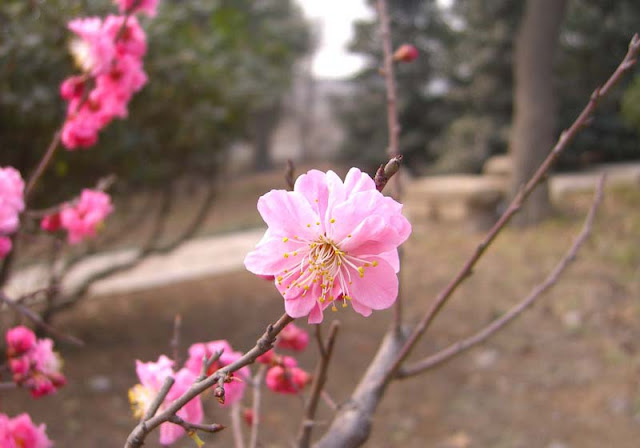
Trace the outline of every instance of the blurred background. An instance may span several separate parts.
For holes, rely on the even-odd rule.
[[[135,383],[134,359],[152,360],[168,348],[175,313],[183,314],[183,348],[197,341],[228,338],[238,351],[249,347],[269,320],[282,312],[280,299],[271,285],[242,271],[242,259],[263,231],[255,206],[258,197],[273,188],[285,188],[285,163],[292,159],[297,174],[313,167],[344,172],[353,165],[371,173],[385,160],[387,144],[386,106],[381,47],[373,2],[328,0],[161,0],[157,18],[141,20],[149,38],[145,66],[150,81],[131,103],[128,118],[108,125],[94,148],[72,152],[60,150],[34,196],[33,206],[40,209],[70,198],[110,174],[118,179],[110,190],[117,208],[96,241],[62,250],[60,241],[37,233],[37,223],[26,223],[9,287],[16,295],[51,281],[64,287],[32,305],[47,319],[87,341],[85,349],[63,346],[70,385],[58,395],[33,403],[18,390],[1,403],[14,413],[24,408],[46,423],[59,446],[119,447],[132,426],[125,390]],[[577,232],[599,173],[609,172],[611,188],[591,244],[579,264],[541,306],[485,347],[427,376],[393,389],[381,412],[371,446],[506,447],[635,447],[640,436],[640,280],[640,72],[636,68],[600,105],[595,118],[562,155],[541,201],[546,211],[521,222],[538,226],[508,231],[425,343],[423,351],[435,350],[499,315],[545,275]],[[492,224],[527,171],[536,167],[517,144],[531,140],[543,158],[562,129],[572,124],[595,88],[607,79],[625,55],[630,37],[640,30],[640,3],[633,0],[568,0],[541,12],[535,1],[483,0],[389,0],[394,47],[407,42],[418,48],[418,60],[396,64],[406,209],[415,228],[404,269],[409,311],[419,313],[479,241],[477,232]],[[13,165],[26,176],[35,166],[65,115],[57,87],[74,69],[67,47],[70,36],[65,24],[75,16],[102,15],[115,10],[108,0],[5,0],[0,3],[0,166]],[[366,321],[350,313],[338,313],[347,324],[329,387],[340,401],[356,381],[388,320],[383,312]],[[295,399],[271,398],[280,407],[266,417],[265,446],[283,446],[302,405]],[[515,76],[545,60],[549,77],[534,76],[546,93],[517,108],[514,100],[530,85]],[[541,125],[516,126],[519,111],[535,110],[551,119]],[[225,416],[211,403],[210,414],[224,423]],[[416,402],[415,393],[431,386],[431,392]],[[313,353],[306,353],[307,369],[312,370]],[[16,321],[6,312],[2,324]]]

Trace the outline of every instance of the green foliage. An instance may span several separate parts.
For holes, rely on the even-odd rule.
[[[398,83],[402,149],[414,170],[479,172],[486,157],[508,151],[513,91],[512,64],[514,43],[524,3],[507,0],[456,0],[449,11],[443,11],[432,1],[421,2],[407,0],[389,2],[392,18],[392,33],[395,46],[405,41],[413,43],[420,49],[420,58],[412,64],[398,66]],[[585,104],[594,88],[604,82],[622,58],[640,19],[640,3],[633,0],[571,0],[561,35],[557,63],[556,77],[559,106],[558,131],[570,125]],[[353,50],[367,57],[367,67],[353,79],[355,93],[347,105],[339,108],[347,138],[346,149],[362,159],[382,157],[387,138],[384,111],[384,81],[377,71],[381,64],[381,47],[374,22],[356,25]],[[590,127],[582,132],[560,161],[561,168],[577,168],[589,163],[623,160],[638,157],[638,136],[619,114],[622,89],[614,89]],[[625,108],[629,121],[637,104],[630,88]],[[444,91],[433,90],[434,82],[446,87]]]
[[[224,160],[226,149],[234,142],[247,137],[247,124],[253,110],[284,95],[291,82],[294,63],[307,51],[309,40],[307,26],[292,0],[273,0],[257,2],[246,0],[165,0],[160,3],[158,15],[152,20],[142,19],[142,24],[148,34],[148,52],[144,60],[149,82],[130,104],[129,119],[112,123],[101,133],[98,145],[86,151],[61,152],[56,167],[48,174],[73,192],[83,185],[92,185],[100,174],[114,173],[134,187],[162,185],[179,175],[211,175]],[[115,11],[110,1],[50,0],[42,3],[11,0],[0,4],[0,25],[3,35],[0,48],[0,138],[3,143],[0,165],[12,164],[25,173],[33,168],[55,130],[64,119],[64,106],[58,97],[58,84],[74,71],[65,46],[71,34],[66,29],[67,20],[77,16],[101,15]]]

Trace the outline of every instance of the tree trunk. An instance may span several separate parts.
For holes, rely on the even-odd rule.
[[[566,0],[528,0],[516,40],[514,66],[514,115],[510,146],[513,160],[513,190],[514,194],[525,184],[552,148],[555,140],[556,103],[553,91],[553,63],[560,28],[566,9]],[[551,209],[547,182],[545,181],[534,191],[521,211],[515,218],[515,222],[520,225],[527,225],[537,223],[550,215]]]
[[[271,148],[272,138],[280,120],[282,109],[282,104],[278,101],[267,106],[261,107],[253,113],[252,120],[252,128],[254,152],[253,165],[255,171],[263,171],[271,168],[273,163],[271,155]]]

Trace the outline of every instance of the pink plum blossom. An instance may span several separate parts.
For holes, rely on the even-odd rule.
[[[277,347],[284,349],[289,349],[295,351],[302,351],[307,347],[309,340],[309,336],[307,332],[291,323],[289,323],[278,336],[277,343],[276,342]]]
[[[9,359],[9,367],[13,376],[13,380],[20,386],[29,389],[34,398],[54,393],[58,389],[66,384],[66,379],[61,372],[62,366],[61,358],[53,349],[53,341],[47,338],[43,339],[36,339],[35,334],[26,327],[19,326],[7,331],[5,336],[7,344],[7,355]]]
[[[301,391],[308,383],[311,379],[310,375],[302,369],[297,367],[291,367],[275,366],[268,369],[265,379],[265,383],[269,389],[275,392],[285,394],[295,394]]]
[[[399,262],[397,247],[407,239],[411,231],[411,225],[401,213],[402,205],[378,192],[372,178],[356,168],[351,168],[343,182],[333,171],[323,172],[312,170],[297,179],[293,191],[273,190],[261,197],[258,202],[258,210],[268,226],[266,233],[255,249],[245,257],[245,267],[256,275],[274,275],[276,287],[284,298],[286,313],[295,318],[307,316],[309,323],[320,323],[323,318],[323,309],[330,305],[335,312],[337,301],[344,307],[351,303],[355,311],[364,316],[369,316],[373,310],[387,309],[397,299]]]
[[[174,374],[173,367],[174,362],[162,354],[156,362],[144,363],[136,360],[136,370],[140,383],[129,390],[129,398],[136,418],[141,418],[146,410],[160,390],[166,378],[172,376],[175,381],[159,410],[161,412],[169,404],[181,396],[196,380],[197,376],[184,367]],[[200,424],[203,419],[203,411],[200,396],[196,396],[177,412],[178,416],[190,423]],[[171,445],[184,435],[185,431],[182,427],[169,422],[160,425],[160,444],[165,445]]]
[[[120,13],[130,13],[143,12],[149,16],[153,18],[156,14],[158,0],[114,0],[114,3],[118,4]]]
[[[71,20],[68,24],[68,28],[79,37],[73,40],[70,45],[70,49],[76,63],[83,71],[95,76],[108,70],[115,55],[115,44],[112,37],[103,26],[102,20],[98,17],[90,17],[86,18],[78,18]]]
[[[411,62],[418,58],[418,51],[414,45],[408,44],[404,44],[397,48],[393,55],[393,60],[400,62]]]
[[[46,434],[46,426],[43,424],[36,426],[32,421],[28,414],[24,413],[11,419],[6,414],[0,414],[0,447],[5,448],[48,448],[53,445]]]
[[[19,215],[24,209],[24,182],[19,172],[14,167],[8,167],[0,168],[0,234],[11,234],[17,230],[19,223]]]
[[[200,374],[204,357],[209,358],[213,355],[221,351],[222,353],[217,361],[212,364],[206,373],[210,375],[216,371],[234,362],[242,356],[241,352],[234,351],[229,343],[225,340],[218,340],[209,342],[193,344],[189,349],[189,356],[184,366],[196,375]],[[247,382],[251,376],[249,367],[244,366],[232,375],[231,380],[225,384],[225,393],[223,406],[227,406],[237,402],[242,399]]]
[[[68,240],[70,244],[75,244],[86,238],[95,236],[97,228],[101,225],[104,219],[114,210],[109,195],[101,191],[84,189],[81,194],[79,201],[74,204],[67,204],[60,213],[60,218],[61,226],[68,231]]]
[[[56,232],[61,228],[61,224],[60,213],[57,212],[46,216],[41,220],[40,227],[43,230],[49,232]]]
[[[122,27],[125,22],[125,16],[110,15],[105,18],[104,25],[105,32],[114,40],[117,54],[120,56],[126,55],[133,56],[139,59],[143,57],[147,50],[146,35],[135,16],[128,17],[124,30]]]
[[[20,355],[32,349],[36,343],[36,337],[32,330],[24,326],[16,326],[16,327],[9,329],[6,334],[7,352],[9,356],[13,356]]]

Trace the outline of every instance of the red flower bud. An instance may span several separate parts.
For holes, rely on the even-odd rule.
[[[412,45],[408,44],[404,44],[397,48],[393,56],[393,60],[397,62],[411,62],[418,58],[418,50]]]

